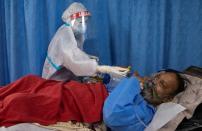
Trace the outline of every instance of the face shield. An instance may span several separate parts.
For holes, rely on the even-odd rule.
[[[87,11],[83,11],[85,12],[79,12],[74,14],[70,16],[71,20],[70,24],[71,24],[72,29],[75,35],[84,34],[86,32],[87,26],[87,20],[89,19],[90,13]]]

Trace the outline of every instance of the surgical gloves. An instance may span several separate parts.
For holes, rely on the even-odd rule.
[[[102,65],[104,66],[97,66],[97,72],[103,73],[107,73],[115,77],[125,77],[129,71],[129,69],[128,68],[124,68],[115,66],[108,66]]]

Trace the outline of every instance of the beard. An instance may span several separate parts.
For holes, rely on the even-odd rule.
[[[163,100],[158,97],[156,92],[155,89],[155,84],[154,86],[153,81],[154,80],[150,79],[146,81],[145,82],[143,87],[143,91],[142,89],[141,94],[146,101],[150,104],[154,106],[156,106],[164,102],[163,101]]]

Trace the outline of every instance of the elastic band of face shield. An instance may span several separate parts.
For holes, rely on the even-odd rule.
[[[91,16],[90,12],[88,11],[84,11],[82,12],[78,12],[74,14],[73,13],[70,17],[72,20],[78,18],[82,17],[83,16]]]

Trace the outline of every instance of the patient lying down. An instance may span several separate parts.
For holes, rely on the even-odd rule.
[[[80,83],[76,81],[62,82],[51,80],[46,80],[37,76],[32,75],[26,76],[10,84],[0,88],[0,126],[8,126],[20,123],[38,123],[44,125],[53,124],[57,122],[64,122],[73,120],[80,122],[93,123],[101,121],[103,117],[105,124],[115,131],[125,131],[144,130],[145,126],[150,122],[155,112],[155,107],[161,103],[169,101],[177,94],[185,89],[185,81],[187,81],[175,72],[160,72],[153,76],[144,79],[137,76],[128,78],[124,78],[112,92],[109,96],[105,87],[102,83]]]
[[[108,97],[105,102],[103,110],[104,121],[107,126],[111,128],[112,131],[143,131],[150,122],[151,121],[156,110],[156,106],[162,103],[170,101],[174,98],[174,96],[185,89],[185,84],[188,80],[180,76],[177,72],[173,71],[163,71],[153,75],[153,76],[142,78],[136,74],[136,78],[132,77],[127,79],[123,79],[119,84],[112,92]]]

